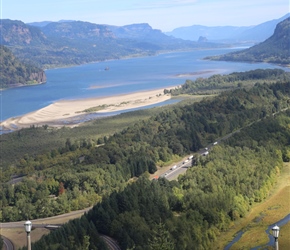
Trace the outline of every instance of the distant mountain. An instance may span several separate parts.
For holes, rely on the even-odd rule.
[[[173,39],[164,34],[163,34],[161,30],[153,29],[152,28],[149,24],[145,23],[140,23],[142,24],[134,24],[122,26],[108,26],[109,29],[113,32],[115,36],[119,38],[130,39],[150,41],[155,41],[153,42],[160,41],[165,41],[163,40],[169,41],[173,40],[176,41],[176,39]]]
[[[178,38],[180,38],[185,40],[198,41],[199,37],[205,37],[209,40],[211,41],[222,40],[228,40],[232,37],[242,33],[243,32],[251,28],[251,25],[250,27],[246,27],[224,26],[220,26],[210,27],[199,25],[193,25],[193,26],[177,28],[170,32],[165,32],[166,35],[172,36]]]
[[[20,21],[14,21],[7,19],[2,19],[1,21],[0,32],[1,44],[3,45],[7,45],[12,46],[16,45],[20,46],[25,45],[35,45],[44,44],[48,42],[46,37],[45,36],[41,31],[41,30],[36,27],[31,26],[27,25]]]
[[[130,56],[140,56],[153,55],[161,52],[202,48],[220,47],[225,45],[212,44],[208,42],[198,43],[184,40],[167,36],[159,30],[152,29],[148,24],[136,24],[118,27],[116,26],[102,25],[79,21],[67,21],[37,23],[36,26],[28,25],[20,21],[15,21],[7,19],[1,21],[0,32],[0,42],[8,46],[19,59],[25,62],[33,63],[43,68],[56,67],[71,65],[76,65],[91,62],[112,59],[117,59]]]
[[[29,65],[24,64],[19,61],[12,53],[9,49],[4,46],[0,46],[0,52],[1,56],[0,65],[0,84],[1,82],[0,89],[12,87],[29,85],[30,84],[34,84],[41,83],[46,81],[46,77],[44,71],[36,67]]]
[[[273,35],[269,38],[263,42],[248,49],[219,56],[206,58],[209,59],[230,61],[239,61],[260,62],[264,62],[288,65],[290,64],[290,16],[288,18],[281,22],[277,24]]]
[[[53,21],[43,21],[39,22],[25,23],[28,25],[38,27],[43,27],[52,22]]]
[[[42,32],[48,37],[58,37],[72,39],[96,40],[102,39],[105,38],[109,38],[114,39],[115,37],[111,30],[110,30],[104,25],[100,25],[87,22],[77,21],[70,21],[68,22],[54,22],[50,23],[45,26],[41,27]]]
[[[50,23],[52,23],[52,21],[40,21],[42,22],[38,22],[26,23],[27,25],[39,27],[43,27]],[[59,20],[61,21],[57,21],[60,22],[73,22],[76,20]]]
[[[236,35],[231,38],[232,39],[236,41],[244,41],[261,42],[273,35],[275,29],[277,25],[277,24],[290,17],[290,13],[289,13],[278,19],[276,19],[266,22],[263,23],[246,30],[240,34]]]
[[[116,38],[130,40],[139,41],[139,43],[155,44],[157,47],[164,48],[168,50],[174,50],[179,47],[180,48],[184,47],[185,48],[197,48],[201,46],[205,48],[221,46],[221,45],[210,43],[204,43],[203,45],[189,41],[177,38],[171,37],[166,35],[160,30],[154,29],[149,25],[145,23],[135,24],[123,26],[117,27],[119,26],[107,26],[112,31]]]
[[[272,35],[277,24],[285,19],[290,16],[289,13],[278,19],[276,19],[254,26],[234,27],[236,26],[222,26],[210,27],[198,25],[195,25],[187,27],[181,27],[165,33],[167,35],[173,36],[177,38],[185,39],[195,41],[197,41],[200,36],[206,37],[210,41],[215,41],[233,43],[243,43],[247,42],[254,43],[262,42],[263,41]]]

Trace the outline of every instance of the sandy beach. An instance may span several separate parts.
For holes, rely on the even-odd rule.
[[[46,125],[56,127],[70,126],[71,127],[78,125],[69,121],[76,117],[94,112],[95,113],[100,113],[109,112],[141,107],[162,102],[170,99],[171,95],[167,94],[166,96],[163,89],[154,90],[134,93],[123,95],[113,96],[107,97],[72,100],[68,100],[58,101],[43,108],[33,112],[23,115],[24,116],[10,118],[0,123],[2,130],[12,130],[12,131],[33,126],[33,125],[38,126]]]

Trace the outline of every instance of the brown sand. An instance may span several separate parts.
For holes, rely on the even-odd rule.
[[[73,100],[68,100],[58,101],[50,105],[38,110],[19,117],[10,118],[0,123],[3,130],[16,130],[28,127],[42,125],[47,125],[57,127],[61,127],[67,125],[76,126],[76,124],[72,125],[68,122],[71,118],[82,115],[87,114],[86,109],[95,108],[99,109],[95,113],[109,112],[141,107],[162,102],[172,98],[169,94],[165,95],[162,89],[149,91],[133,93],[124,95],[96,98]]]

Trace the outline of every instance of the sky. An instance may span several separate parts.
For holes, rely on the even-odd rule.
[[[289,0],[0,0],[1,6],[1,19],[19,20],[27,23],[45,21],[73,20],[86,21],[99,24],[106,24],[120,26],[136,23],[148,23],[152,28],[161,30],[164,32],[171,31],[176,28],[195,25],[216,26],[224,26],[228,25],[235,26],[247,26],[256,25],[270,20],[277,19],[290,12],[289,7]]]

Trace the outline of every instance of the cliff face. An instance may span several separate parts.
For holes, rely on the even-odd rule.
[[[30,74],[29,79],[32,81],[36,81],[38,83],[42,83],[46,82],[47,79],[46,76],[45,72],[42,70],[38,72],[34,72]]]
[[[115,38],[114,34],[104,25],[95,24],[87,22],[78,21],[75,21],[71,22],[53,22],[41,28],[41,29],[46,36],[53,37],[59,37],[72,39],[79,40],[77,39],[97,40],[104,39],[108,38],[113,39]]]

